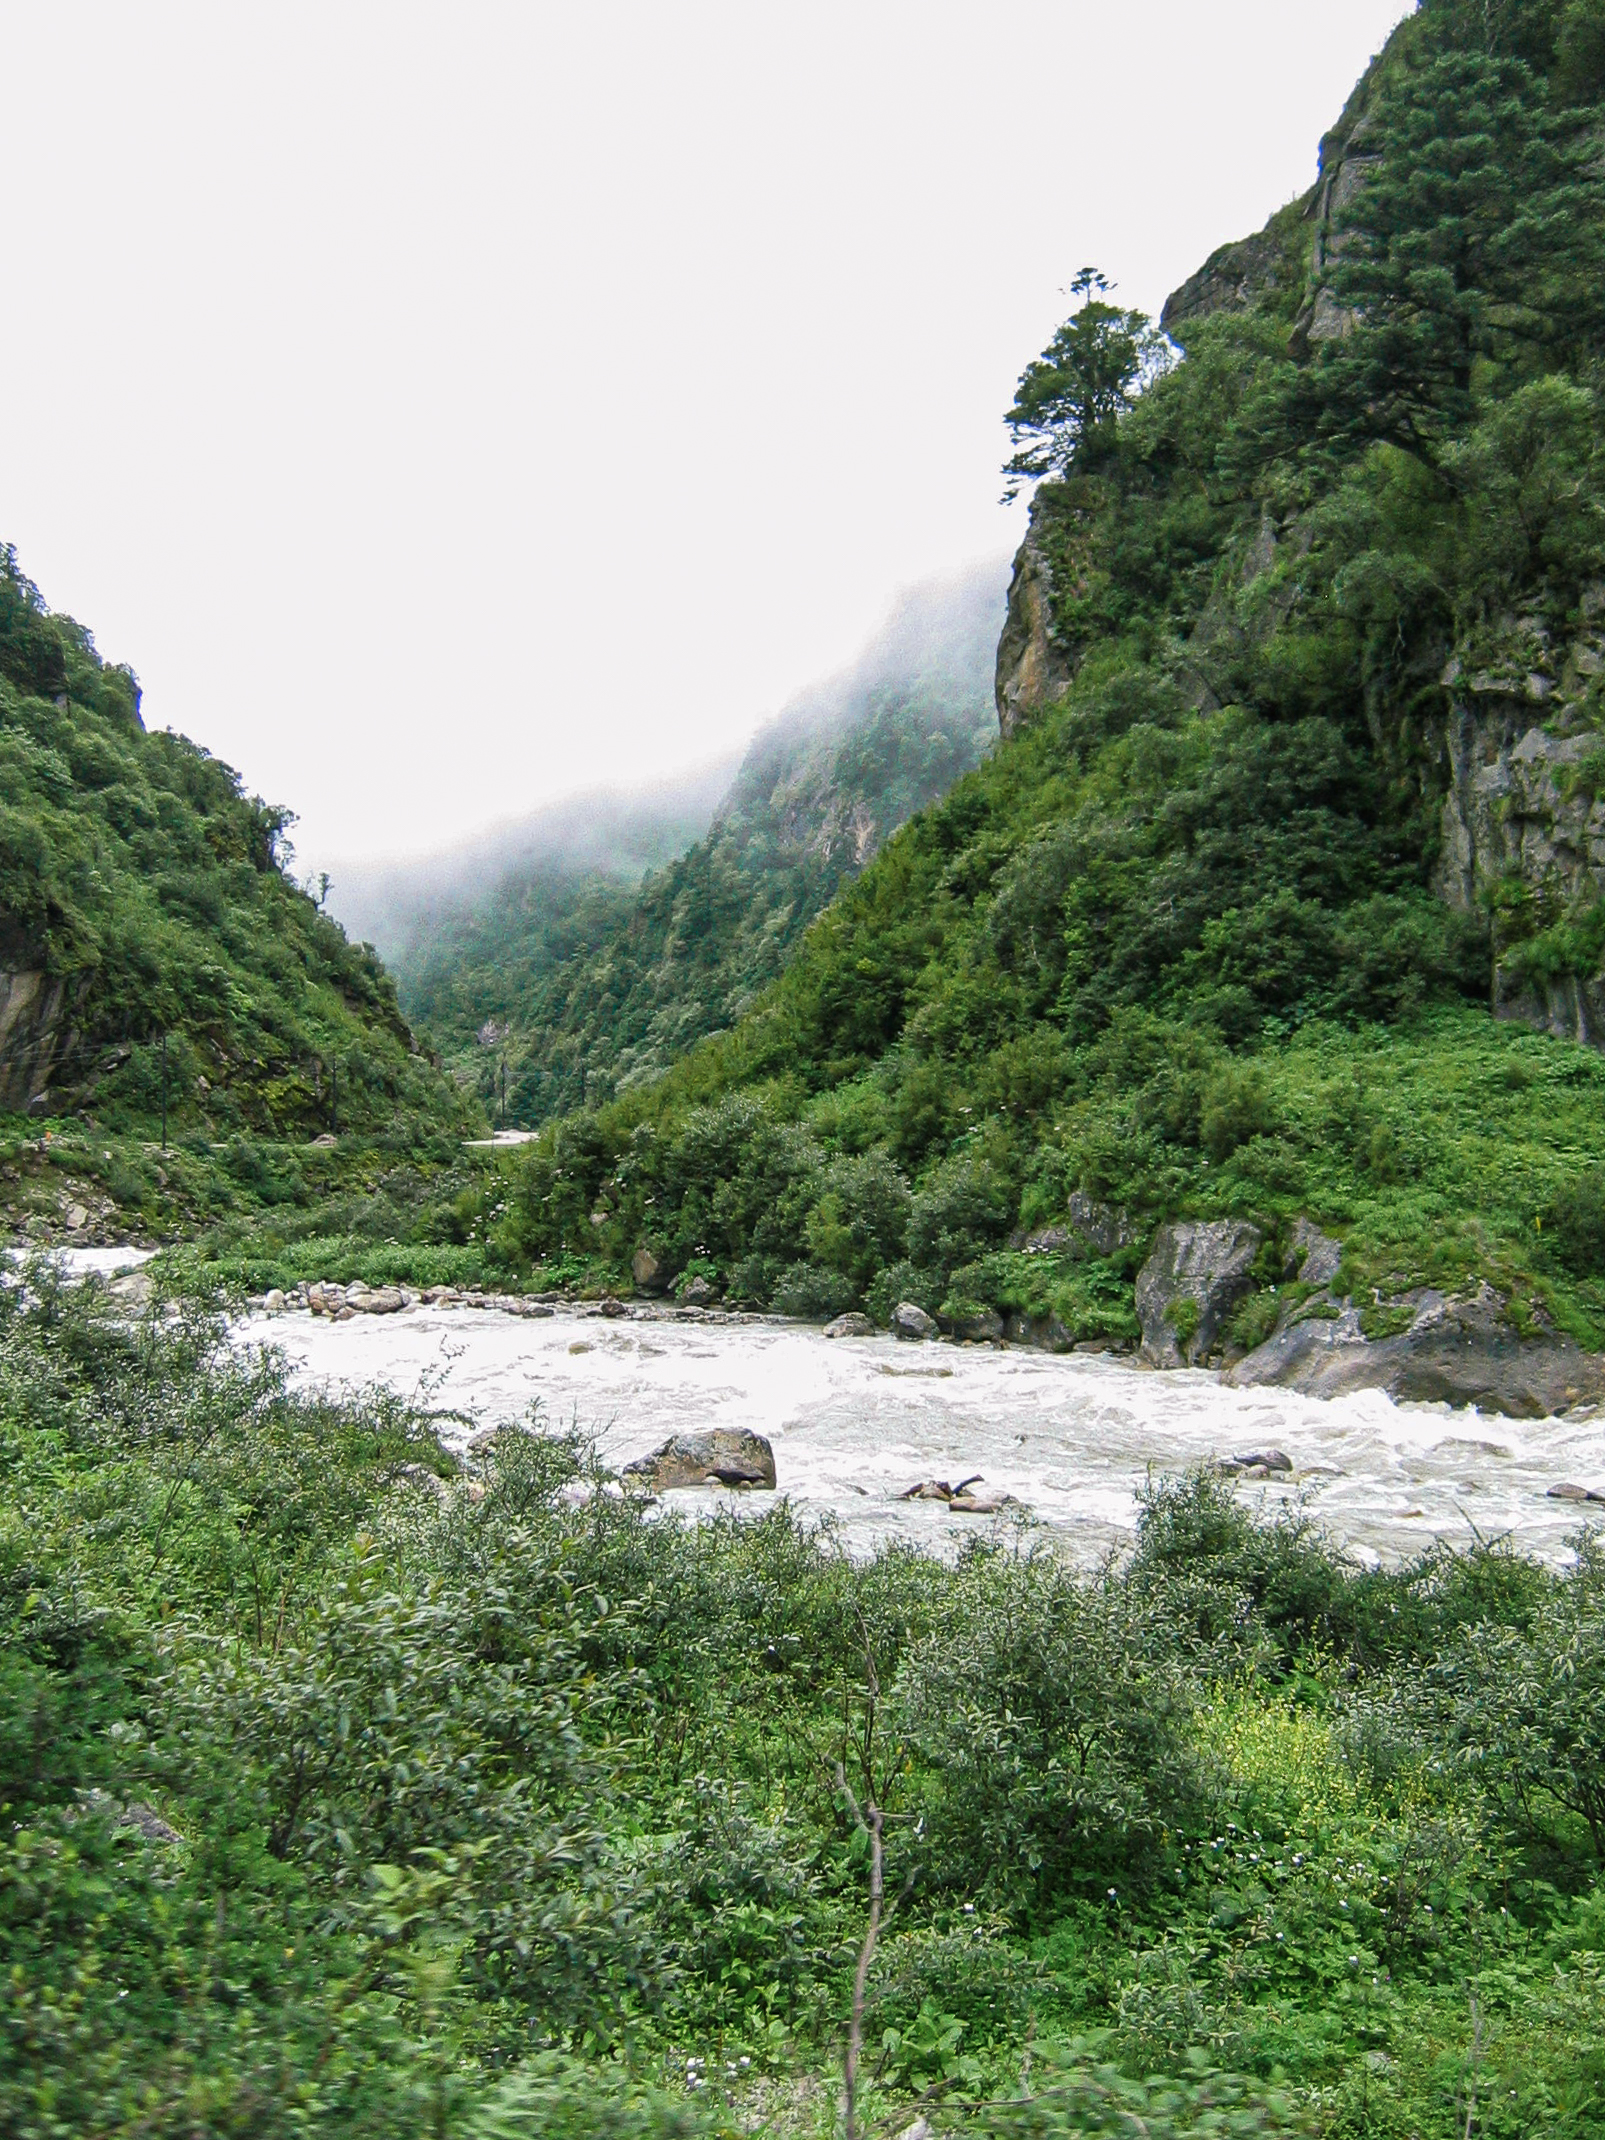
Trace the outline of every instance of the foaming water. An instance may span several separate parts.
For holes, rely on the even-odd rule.
[[[69,1246],[42,1248],[37,1250],[15,1249],[6,1252],[7,1260],[15,1264],[23,1264],[35,1256],[55,1266],[65,1278],[110,1277],[133,1270],[154,1257],[158,1250],[125,1245],[111,1246]]]
[[[848,1550],[859,1553],[894,1535],[942,1552],[1012,1519],[959,1516],[939,1502],[903,1502],[899,1494],[921,1480],[979,1475],[1090,1561],[1130,1536],[1146,1476],[1178,1472],[1203,1460],[1275,1447],[1293,1460],[1294,1478],[1242,1488],[1271,1508],[1295,1500],[1362,1556],[1394,1562],[1441,1538],[1461,1543],[1510,1534],[1523,1549],[1559,1562],[1586,1509],[1545,1497],[1549,1485],[1569,1480],[1605,1491],[1605,1419],[1514,1421],[1436,1405],[1396,1405],[1378,1392],[1322,1401],[1275,1390],[1229,1390],[1206,1372],[1152,1373],[1114,1359],[875,1339],[828,1341],[815,1329],[776,1322],[694,1324],[565,1313],[529,1320],[498,1311],[424,1307],[337,1323],[298,1314],[248,1321],[242,1334],[283,1347],[298,1383],[350,1388],[378,1381],[495,1423],[522,1416],[538,1400],[548,1425],[581,1427],[615,1465],[648,1451],[672,1432],[719,1426],[755,1428],[773,1441],[780,1489],[804,1515],[832,1517]],[[675,1496],[692,1508],[714,1496]]]

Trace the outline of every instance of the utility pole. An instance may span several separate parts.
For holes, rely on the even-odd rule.
[[[164,1029],[161,1044],[161,1147],[164,1153],[167,1149],[168,1137],[168,1035]]]

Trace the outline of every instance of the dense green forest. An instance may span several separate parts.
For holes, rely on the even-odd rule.
[[[194,1314],[131,1325],[37,1272],[31,1299],[0,1290],[0,1967],[0,2127],[23,2140],[135,2140],[135,2136],[654,2136],[840,2133],[841,2065],[880,1829],[885,1905],[866,1980],[852,2128],[894,2134],[923,2111],[943,2133],[999,2136],[1228,2134],[1576,2140],[1605,2131],[1605,1566],[1595,1543],[1563,1577],[1494,1547],[1366,1574],[1295,1519],[1262,1527],[1212,1475],[1153,1485],[1125,1565],[1078,1576],[1056,1552],[980,1546],[955,1567],[897,1548],[856,1566],[780,1508],[694,1524],[603,1489],[583,1443],[508,1425],[462,1466],[404,1404],[305,1396]]]
[[[854,668],[804,697],[756,738],[707,836],[637,887],[555,866],[510,872],[461,914],[446,916],[404,948],[395,965],[402,1006],[452,1066],[508,1124],[528,1127],[653,1078],[709,1033],[731,1026],[781,970],[810,923],[896,826],[947,790],[995,738],[991,673],[1001,611],[1001,576],[988,569],[910,592]]]
[[[0,1107],[45,1117],[75,1111],[109,1131],[150,1131],[159,1121],[165,1082],[171,1130],[203,1138],[304,1139],[333,1130],[412,1136],[462,1132],[478,1113],[416,1048],[387,977],[369,949],[353,945],[286,872],[288,813],[247,797],[230,769],[178,734],[144,731],[135,677],[102,661],[85,629],[46,608],[9,547],[0,549],[0,951],[7,987]]]
[[[1325,146],[1322,185],[1209,265],[1170,308],[1171,349],[1086,276],[1083,305],[1023,380],[1010,427],[1038,488],[1003,654],[1030,638],[1029,593],[1040,600],[1034,703],[1003,700],[1010,734],[994,756],[903,829],[817,921],[763,1002],[659,1081],[557,1124],[534,1150],[501,1233],[511,1254],[584,1254],[622,1274],[640,1244],[669,1272],[695,1268],[738,1298],[815,1313],[911,1298],[959,1325],[985,1309],[1057,1313],[1072,1338],[1134,1331],[1130,1278],[1159,1220],[1236,1214],[1261,1223],[1267,1248],[1234,1342],[1251,1344],[1275,1323],[1289,1223],[1304,1213],[1344,1241],[1346,1288],[1384,1320],[1404,1288],[1496,1286],[1518,1330],[1558,1325],[1596,1347],[1605,1335],[1605,1064],[1588,1042],[1605,922],[1592,846],[1605,714],[1602,355],[1605,351],[1605,67],[1598,0],[1484,6],[1431,0],[1397,32]],[[1060,1233],[1054,1252],[1021,1253],[1022,1229],[1062,1228],[1078,1194],[1125,1211],[1128,1247],[1101,1257]],[[1537,763],[1550,815],[1518,838],[1524,767]],[[1479,768],[1497,754],[1506,800],[1487,804]],[[1545,870],[1561,850],[1585,857],[1568,879]]]

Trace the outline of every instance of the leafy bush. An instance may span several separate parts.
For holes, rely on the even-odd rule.
[[[1043,1554],[1008,1563],[977,1559],[960,1575],[951,1611],[906,1658],[893,1695],[899,1727],[939,1782],[929,1814],[933,1876],[947,1886],[1043,1905],[1069,1891],[1119,1881],[1140,1884],[1153,1876],[1166,1832],[1191,1804],[1196,1784],[1185,1743],[1186,1692],[1164,1656],[1157,1625],[1118,1591],[1078,1580]]]

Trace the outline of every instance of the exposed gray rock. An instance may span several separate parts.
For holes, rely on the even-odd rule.
[[[620,1476],[626,1484],[657,1493],[716,1485],[773,1491],[777,1480],[772,1446],[766,1438],[747,1429],[713,1429],[702,1433],[674,1435],[654,1452],[624,1467]]]
[[[1605,1046],[1605,976],[1523,966],[1522,945],[1529,930],[1586,913],[1605,896],[1605,800],[1577,770],[1599,747],[1590,700],[1605,661],[1605,596],[1595,589],[1575,635],[1556,645],[1546,622],[1535,616],[1509,617],[1494,638],[1480,646],[1475,667],[1454,659],[1442,678],[1452,702],[1442,736],[1447,775],[1437,889],[1450,905],[1470,915],[1493,914],[1492,1002],[1495,1013],[1595,1047]],[[1514,906],[1491,895],[1512,880],[1528,895]]]
[[[82,983],[51,976],[39,968],[25,966],[0,973],[0,1109],[17,1112],[49,1112],[51,1083],[75,1054],[80,1036],[77,1021],[83,992]]]
[[[1547,1498],[1583,1504],[1605,1505],[1605,1493],[1571,1482],[1552,1485],[1547,1491]]]
[[[1204,1361],[1217,1350],[1225,1319],[1252,1285],[1252,1268],[1263,1238],[1258,1228],[1244,1221],[1223,1220],[1210,1222],[1178,1222],[1162,1227],[1136,1282],[1136,1307],[1143,1334],[1143,1355],[1153,1364],[1167,1368]],[[1184,1344],[1177,1333],[1193,1323]]]
[[[1125,1212],[1102,1202],[1080,1191],[1074,1191],[1068,1201],[1069,1224],[1093,1253],[1100,1257],[1109,1257],[1133,1245],[1139,1236],[1138,1224]]]
[[[1032,501],[1026,536],[1016,557],[1008,597],[1004,628],[997,647],[995,697],[1001,735],[1007,739],[1034,712],[1064,693],[1071,679],[1074,665],[1052,642],[1052,569],[1041,541],[1040,494]]]
[[[267,1313],[278,1313],[283,1311],[287,1305],[285,1292],[278,1288],[270,1288],[263,1297],[262,1306]]]
[[[1225,1380],[1238,1387],[1274,1385],[1325,1398],[1377,1387],[1398,1401],[1450,1403],[1516,1417],[1541,1418],[1605,1398],[1605,1363],[1556,1333],[1524,1339],[1510,1321],[1500,1297],[1485,1286],[1473,1299],[1453,1299],[1427,1289],[1404,1298],[1416,1313],[1409,1330],[1377,1341],[1365,1338],[1358,1309],[1347,1302],[1336,1315],[1314,1315],[1295,1321],[1229,1370]]]
[[[353,1285],[346,1288],[345,1303],[347,1308],[369,1315],[386,1315],[400,1312],[404,1305],[401,1290],[397,1287],[390,1286],[371,1288],[364,1285]]]
[[[648,1293],[663,1291],[660,1260],[652,1251],[643,1245],[636,1249],[632,1258],[632,1274],[637,1290]]]
[[[847,1311],[824,1325],[823,1334],[827,1339],[861,1338],[877,1335],[876,1327],[869,1317],[858,1311]]]
[[[121,1273],[107,1283],[108,1296],[120,1306],[135,1311],[145,1308],[152,1298],[153,1282],[149,1273],[142,1269]]]
[[[1342,1244],[1322,1231],[1307,1219],[1301,1217],[1295,1225],[1285,1266],[1286,1277],[1319,1288],[1328,1287],[1341,1265],[1343,1253]]]
[[[1014,1235],[1010,1245],[1026,1253],[1065,1253],[1108,1257],[1134,1244],[1140,1229],[1128,1214],[1076,1190],[1069,1196],[1066,1223]]]
[[[683,1307],[705,1307],[715,1302],[718,1297],[716,1290],[705,1277],[696,1274],[682,1285],[678,1293],[679,1304]]]
[[[900,1339],[923,1340],[935,1338],[939,1334],[937,1323],[925,1310],[914,1303],[905,1301],[897,1305],[891,1316],[890,1327],[893,1335]]]

